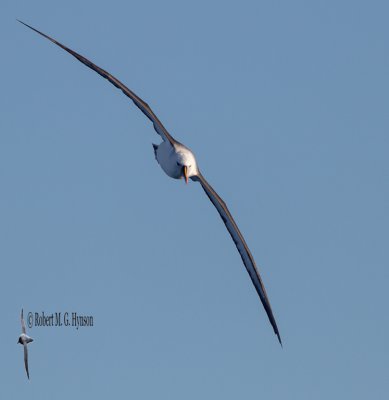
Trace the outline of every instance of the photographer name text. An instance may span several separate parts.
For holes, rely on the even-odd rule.
[[[37,312],[29,312],[28,314],[27,321],[29,328],[36,327],[72,327],[78,329],[81,327],[93,327],[94,323],[93,316],[82,315],[76,312],[55,312],[47,314],[43,311],[39,313]]]

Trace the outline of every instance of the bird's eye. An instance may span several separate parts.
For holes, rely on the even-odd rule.
[[[177,166],[180,166],[180,163],[178,162],[176,162]]]

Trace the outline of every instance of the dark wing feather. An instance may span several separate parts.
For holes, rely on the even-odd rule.
[[[22,308],[21,315],[21,321],[22,329],[22,333],[26,334],[26,327],[25,322],[23,316],[23,310]]]
[[[27,375],[28,379],[30,379],[29,375],[28,360],[28,355],[27,344],[24,344],[24,358],[25,368]]]
[[[253,257],[237,225],[224,202],[220,197],[200,173],[196,176],[192,177],[192,180],[199,181],[203,189],[217,210],[233,240],[240,254],[247,271],[253,283],[263,305],[267,314],[268,318],[281,345],[282,343],[278,328],[267,296],[266,291]]]
[[[96,65],[86,58],[79,54],[52,38],[29,25],[19,20],[17,21],[21,23],[41,35],[72,55],[82,63],[93,70],[106,79],[116,87],[122,91],[125,95],[131,99],[134,103],[147,117],[153,124],[156,131],[162,138],[165,141],[169,141],[173,147],[177,142],[169,133],[153,112],[147,103],[140,98],[132,91],[116,78],[106,71]]]

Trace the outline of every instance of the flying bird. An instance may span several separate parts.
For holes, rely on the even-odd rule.
[[[225,203],[206,180],[200,172],[193,152],[187,147],[173,138],[146,102],[145,102],[115,77],[103,69],[99,67],[83,56],[77,53],[54,39],[23,22],[18,20],[21,23],[49,40],[70,54],[82,63],[106,79],[134,102],[134,103],[152,123],[156,132],[161,136],[163,142],[158,145],[153,144],[154,153],[157,161],[165,173],[172,178],[177,179],[184,178],[187,184],[189,179],[193,181],[199,182],[204,191],[218,212],[224,223],[234,242],[263,305],[267,314],[268,318],[281,345],[282,345],[280,334],[276,323],[266,291],[253,257],[245,241],[245,240]]]
[[[25,368],[27,375],[28,379],[30,379],[29,373],[28,362],[28,352],[27,345],[33,341],[33,339],[26,334],[26,329],[25,322],[23,318],[23,308],[21,311],[21,316],[22,334],[20,335],[17,343],[22,344],[24,348],[24,360]]]

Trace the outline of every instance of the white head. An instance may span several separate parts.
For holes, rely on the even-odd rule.
[[[198,169],[196,160],[193,154],[188,148],[184,147],[178,150],[176,154],[177,159],[176,161],[177,167],[181,169],[181,177],[184,177],[187,184],[189,178],[198,174],[199,170]]]

